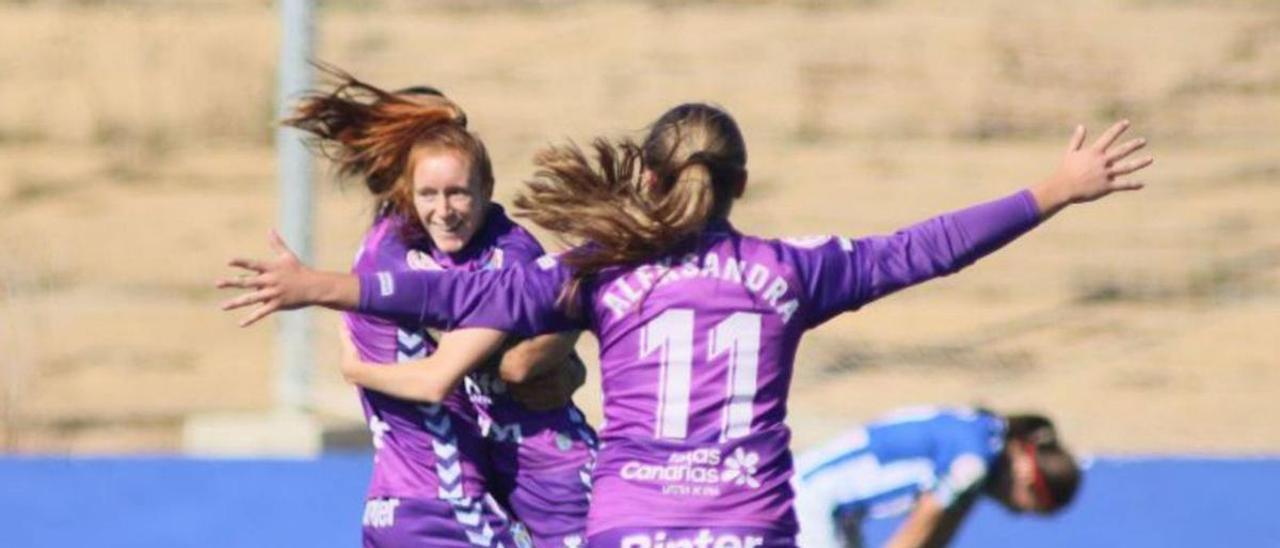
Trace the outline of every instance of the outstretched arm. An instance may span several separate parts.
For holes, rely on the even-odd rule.
[[[558,305],[561,289],[571,273],[551,259],[526,267],[474,272],[442,271],[382,271],[355,276],[314,270],[302,264],[273,231],[269,240],[276,256],[267,260],[234,259],[230,265],[252,273],[218,281],[217,287],[247,289],[252,291],[223,303],[224,310],[253,307],[240,324],[247,326],[277,311],[318,305],[338,310],[354,311],[432,328],[451,330],[461,327],[485,327],[525,337],[574,329],[580,321],[565,315]]]
[[[266,260],[234,258],[227,265],[252,273],[218,280],[215,286],[220,289],[247,289],[252,291],[223,302],[221,309],[228,311],[252,306],[251,312],[238,323],[242,327],[246,327],[277,311],[292,310],[309,306],[321,306],[342,311],[353,311],[358,307],[360,299],[360,281],[355,275],[319,271],[306,267],[288,247],[276,231],[272,230],[267,237],[274,256]]]
[[[1071,204],[1093,201],[1115,192],[1142,189],[1142,183],[1121,180],[1120,177],[1147,167],[1154,160],[1150,157],[1125,161],[1126,157],[1146,145],[1143,139],[1135,139],[1119,146],[1113,145],[1129,126],[1128,120],[1115,124],[1087,148],[1083,144],[1086,136],[1084,126],[1077,127],[1057,169],[1045,180],[1011,196],[933,218],[887,237],[866,239],[861,259],[870,275],[867,298],[872,299],[896,289],[959,270],[1010,242]]]
[[[1116,192],[1141,189],[1142,183],[1122,178],[1150,165],[1153,158],[1127,159],[1131,154],[1146,145],[1144,139],[1135,139],[1117,146],[1115,142],[1128,126],[1128,121],[1113,126],[1091,145],[1084,146],[1085,132],[1082,126],[1077,128],[1059,166],[1049,177],[1037,184],[1006,197],[931,218],[890,235],[869,237],[853,240],[839,239],[808,251],[800,251],[799,261],[809,303],[809,325],[816,325],[841,312],[854,309],[900,289],[955,272],[1002,247],[1071,204],[1092,201]]]
[[[1116,141],[1129,129],[1130,121],[1124,120],[1113,125],[1090,145],[1085,146],[1086,130],[1083,125],[1077,126],[1059,167],[1048,179],[1029,189],[1035,199],[1042,219],[1047,219],[1069,205],[1097,200],[1115,192],[1134,191],[1144,187],[1144,183],[1136,180],[1120,179],[1152,165],[1154,157],[1128,158],[1135,152],[1145,147],[1146,139],[1135,138],[1117,146]]]
[[[507,334],[500,331],[480,328],[462,329],[446,333],[441,339],[435,352],[425,358],[393,365],[381,365],[362,362],[344,320],[341,326],[342,359],[341,366],[344,378],[353,384],[406,400],[438,403],[454,390],[468,372],[484,362],[487,357],[502,346]]]

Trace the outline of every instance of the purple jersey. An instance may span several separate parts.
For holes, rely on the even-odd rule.
[[[485,493],[483,482],[487,471],[487,461],[475,411],[461,390],[455,391],[439,404],[433,405],[399,399],[376,391],[360,388],[359,393],[375,447],[373,475],[367,496],[427,499],[477,498]],[[363,362],[391,364],[423,358],[434,351],[435,343],[419,323],[387,320],[369,315],[345,314],[344,318]],[[378,220],[367,234],[357,256],[353,271],[358,274],[373,272],[397,272],[429,268],[430,256],[423,248],[405,246],[399,232],[401,223],[391,216]]]
[[[541,412],[531,411],[511,397],[497,370],[498,356],[469,374],[464,383],[471,401],[480,415],[480,424],[488,439],[495,444],[500,452],[519,452],[519,467],[531,470],[579,466],[586,457],[587,448],[579,438],[594,439],[594,433],[583,421],[582,414],[571,405],[557,410]],[[501,269],[532,263],[546,253],[531,233],[509,219],[500,205],[492,204],[483,228],[460,253],[449,254],[436,249],[431,250],[432,270],[449,270],[470,272]],[[557,439],[556,432],[573,434],[569,440]],[[513,473],[517,464],[511,463]]]
[[[504,269],[511,266],[530,263],[544,254],[544,250],[532,235],[509,219],[502,207],[492,203],[481,229],[462,250],[451,254],[429,245],[428,253],[420,259],[423,270],[448,270],[466,272]],[[482,431],[488,434],[495,431],[500,439],[507,438],[508,426],[521,420],[528,411],[510,397],[505,384],[500,378],[497,370],[498,354],[464,378],[464,385],[467,395],[478,413]]]
[[[528,529],[537,545],[562,546],[564,537],[584,534],[590,487],[590,473],[595,453],[595,432],[586,422],[583,414],[572,404],[551,411],[531,411],[512,398],[497,369],[500,354],[470,374],[464,381],[465,390],[478,414],[480,428],[485,440],[492,473],[487,482],[489,489],[511,508]],[[532,235],[508,218],[500,206],[492,204],[481,231],[475,235],[461,251],[451,254],[432,248],[429,270],[476,271],[497,270],[533,262],[545,253]]]
[[[802,334],[837,314],[854,309],[904,287],[957,271],[1034,227],[1040,217],[1030,193],[1025,192],[931,219],[890,235],[853,240],[831,237],[779,241],[744,236],[723,222],[712,226],[688,247],[642,265],[607,270],[594,279],[585,293],[584,313],[573,319],[556,304],[570,271],[550,257],[538,260],[538,267],[466,276],[430,273],[364,275],[361,280],[361,310],[428,323],[497,328],[524,335],[585,326],[600,340],[605,420],[588,531],[593,536],[623,527],[757,527],[792,535],[797,527],[792,509],[790,434],[784,423],[793,360]]]

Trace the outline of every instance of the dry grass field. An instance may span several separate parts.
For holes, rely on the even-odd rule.
[[[1084,452],[1280,453],[1280,7],[1280,3],[1153,0],[1072,3],[876,1],[838,2],[336,2],[319,11],[317,56],[385,86],[436,84],[462,103],[494,153],[502,200],[518,189],[532,153],[545,143],[635,132],[676,101],[709,99],[737,115],[750,145],[751,186],[735,217],[740,229],[770,235],[883,232],[938,212],[1009,192],[1049,173],[1076,121],[1098,129],[1116,117],[1130,116],[1158,158],[1144,191],[1069,210],[1015,245],[955,277],[928,284],[837,319],[807,339],[795,375],[791,421],[800,447],[896,406],[923,403],[981,403],[1000,409],[1041,409],[1059,418],[1066,439]],[[184,419],[206,412],[267,410],[272,404],[273,333],[269,325],[243,331],[218,308],[212,281],[234,253],[262,252],[277,209],[272,131],[277,25],[270,1],[0,2],[0,452],[176,452]],[[345,269],[370,213],[359,188],[343,188],[319,169],[316,263]],[[314,410],[329,423],[358,423],[356,399],[336,374],[331,313],[319,313]],[[598,417],[599,395],[594,372],[578,401]]]

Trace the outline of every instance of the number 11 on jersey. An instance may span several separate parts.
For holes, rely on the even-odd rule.
[[[694,354],[694,311],[690,309],[668,309],[653,319],[642,330],[640,349],[641,359],[659,351],[659,390],[655,421],[655,437],[665,439],[685,439],[688,434],[688,418]],[[757,313],[735,312],[708,331],[706,364],[710,365],[719,359],[727,359],[727,381],[720,428],[720,441],[744,437],[749,432],[757,383],[762,317]]]

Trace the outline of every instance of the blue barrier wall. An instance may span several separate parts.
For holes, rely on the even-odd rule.
[[[1097,459],[1088,467],[1081,489],[1071,507],[1052,517],[1016,516],[991,501],[981,501],[958,533],[953,546],[969,548],[1004,546],[1048,548],[1106,547],[1147,548],[1236,546],[1280,546],[1280,520],[1275,519],[1270,493],[1280,490],[1280,459],[1238,459],[1153,458],[1149,459]],[[873,547],[886,538],[898,521],[886,520],[868,525],[866,538]]]
[[[327,456],[316,460],[199,460],[176,458],[83,459],[35,458],[0,458],[0,547],[25,548],[81,546],[134,548],[155,547],[229,548],[234,547],[358,547],[362,499],[370,468],[370,456],[362,455]],[[1280,546],[1280,524],[1269,494],[1280,491],[1280,459],[1098,459],[1089,468],[1077,502],[1067,511],[1051,519],[1012,516],[994,504],[981,503],[959,533],[955,547],[1023,546],[1048,547],[1117,546],[1127,547]],[[868,541],[883,540],[896,524],[887,521],[868,524]]]
[[[361,455],[329,456],[316,460],[200,460],[173,458],[86,459],[0,458],[0,548],[77,547],[130,548],[359,547],[363,497],[371,469],[371,456]]]

